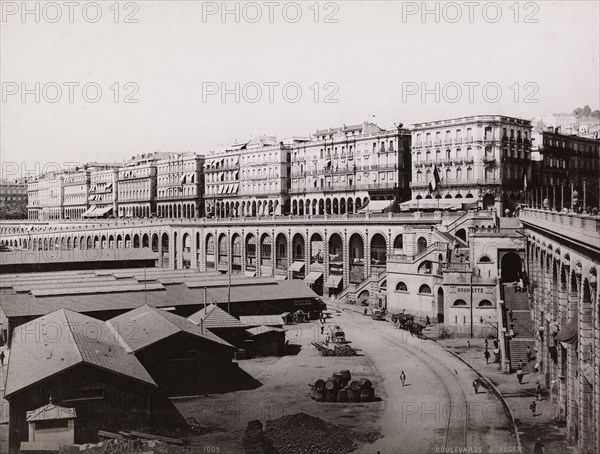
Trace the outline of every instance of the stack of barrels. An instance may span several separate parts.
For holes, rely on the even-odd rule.
[[[311,398],[319,402],[353,402],[357,403],[364,402],[372,402],[374,399],[374,389],[370,380],[363,378],[359,380],[352,380],[351,374],[349,370],[343,370],[338,373],[334,373],[332,377],[326,380],[320,379],[315,382],[311,387]]]

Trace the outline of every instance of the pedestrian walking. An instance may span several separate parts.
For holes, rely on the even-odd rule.
[[[526,346],[526,350],[527,362],[530,362],[532,358],[532,351],[530,347],[531,346]]]
[[[538,401],[542,400],[542,389],[540,384],[538,380],[536,383],[536,397]]]
[[[488,350],[486,349],[484,353],[484,356],[486,361],[486,365],[490,364],[489,363],[490,356],[491,356]]]
[[[534,416],[536,416],[537,405],[535,400],[530,404],[530,408],[532,412],[533,417]]]
[[[363,312],[366,317],[367,314],[367,308],[365,307]]]
[[[475,378],[473,381],[472,385],[474,389],[476,395],[477,394],[478,394],[479,385],[479,381],[478,378]]]
[[[484,342],[484,348],[487,350],[489,347],[489,343],[487,337]]]
[[[534,448],[534,454],[543,454],[543,447],[545,446],[542,442],[541,438],[538,438],[535,443]]]
[[[517,377],[519,384],[522,384],[523,372],[522,368],[519,367],[517,371]]]
[[[402,387],[406,386],[405,385],[405,383],[406,377],[404,371],[401,371],[400,378],[401,384],[402,382]]]
[[[537,361],[536,364],[534,366],[534,370],[537,374],[539,371],[539,364]]]
[[[426,327],[431,325],[430,318],[427,314],[426,319]]]
[[[1,353],[0,351],[0,365],[3,367],[4,366],[5,354],[3,350]]]
[[[467,340],[467,348],[470,348],[471,347],[470,340]]]
[[[321,333],[323,336],[324,332],[324,325],[322,325],[320,329],[321,329]]]

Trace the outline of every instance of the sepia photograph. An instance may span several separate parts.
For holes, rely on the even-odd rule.
[[[0,454],[600,454],[600,180],[600,3],[596,0],[403,1],[393,0],[203,1],[199,0],[0,0]]]

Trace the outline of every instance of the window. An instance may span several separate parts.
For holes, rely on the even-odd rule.
[[[426,284],[424,284],[420,286],[419,291],[420,294],[431,294],[431,288]]]
[[[492,307],[493,305],[491,301],[487,300],[483,300],[479,302],[479,307]]]
[[[462,306],[467,306],[467,303],[463,300],[461,299],[459,299],[454,301],[453,306],[457,307]]]
[[[399,282],[396,286],[396,291],[403,292],[408,292],[406,284],[403,282]]]
[[[482,263],[490,263],[491,261],[491,260],[488,256],[484,255],[485,256],[480,257],[479,262]]]

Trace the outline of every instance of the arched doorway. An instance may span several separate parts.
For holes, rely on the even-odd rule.
[[[213,234],[209,234],[206,239],[206,271],[214,271],[216,267],[216,251],[215,238]]]
[[[375,234],[371,240],[371,265],[372,269],[371,274],[380,274],[386,270],[387,252],[387,246],[385,238],[380,234]]]
[[[494,207],[495,205],[495,199],[493,194],[488,193],[484,195],[483,200],[483,209],[486,210]]]
[[[441,287],[438,289],[437,298],[437,322],[440,323],[444,323],[444,293],[442,288]]]
[[[246,238],[246,270],[250,272],[255,272],[257,264],[256,261],[257,257],[256,246],[256,237],[250,233]]]
[[[362,236],[356,233],[351,236],[349,243],[349,263],[350,275],[349,279],[350,283],[361,283],[364,279],[364,242]]]
[[[279,233],[276,238],[276,268],[280,270],[287,270],[288,266],[287,253],[287,240],[285,234]]]
[[[459,229],[456,233],[456,237],[460,238],[462,241],[466,242],[466,230],[464,229]]]
[[[514,252],[508,252],[504,254],[501,260],[501,276],[502,282],[513,282],[517,281],[520,274],[522,270],[522,264],[520,256]]]
[[[422,237],[420,237],[417,242],[417,253],[421,253],[423,251],[427,249],[427,247],[428,247],[426,238]]]

